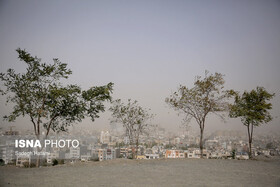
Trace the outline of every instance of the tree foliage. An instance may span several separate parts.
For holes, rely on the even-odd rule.
[[[234,103],[230,108],[230,117],[235,118],[240,117],[242,122],[245,126],[249,126],[247,125],[252,124],[255,126],[258,126],[264,123],[267,123],[272,120],[272,118],[269,112],[270,109],[272,109],[272,104],[268,102],[268,101],[272,99],[274,95],[269,93],[262,87],[258,87],[249,92],[245,91],[242,95],[236,94]]]
[[[224,114],[222,113],[228,109],[228,104],[227,100],[229,96],[234,92],[232,90],[224,90],[224,84],[225,82],[222,74],[218,73],[208,75],[210,74],[206,70],[204,79],[197,75],[194,83],[194,87],[190,88],[182,85],[177,89],[179,90],[175,92],[168,98],[166,98],[166,102],[174,109],[185,116],[184,120],[188,123],[194,119],[199,126],[201,131],[200,144],[201,153],[203,149],[203,134],[205,126],[205,122],[208,115],[212,113],[217,115],[223,119],[224,119]]]
[[[32,56],[24,50],[18,48],[17,51],[20,60],[26,63],[27,67],[25,73],[16,73],[14,69],[8,69],[6,73],[0,73],[0,79],[3,83],[5,90],[1,90],[2,95],[7,95],[7,99],[6,102],[14,104],[13,111],[8,115],[3,118],[9,121],[13,121],[20,116],[29,116],[34,128],[35,135],[39,136],[41,132],[40,130],[42,127],[46,129],[46,137],[49,133],[50,129],[54,131],[66,131],[69,126],[75,122],[79,122],[83,119],[88,116],[94,121],[94,119],[100,117],[97,115],[105,110],[103,102],[107,100],[111,100],[111,96],[113,84],[112,82],[104,86],[96,86],[84,91],[78,85],[70,85],[64,86],[60,83],[61,79],[66,79],[72,74],[71,70],[67,68],[67,64],[61,62],[57,59],[53,59],[53,64],[42,63],[41,59]]]
[[[152,119],[154,115],[150,114],[148,110],[143,108],[139,105],[137,101],[132,101],[129,99],[127,104],[123,103],[120,99],[118,99],[113,102],[113,106],[109,109],[112,113],[112,118],[113,116],[112,122],[114,122],[122,124],[125,130],[126,135],[129,139],[130,145],[136,145],[136,154],[137,156],[137,152],[139,143],[139,137],[148,130],[151,124],[150,125],[150,120]]]
[[[263,87],[258,87],[249,92],[246,91],[241,95],[238,93],[235,94],[235,99],[234,104],[230,105],[230,111],[229,116],[233,118],[241,118],[242,123],[247,127],[248,134],[249,140],[249,156],[252,157],[251,142],[252,144],[253,131],[254,127],[259,126],[264,123],[267,123],[272,120],[272,117],[269,111],[271,108],[272,110],[272,104],[267,101],[271,100],[274,96],[274,94],[271,94],[266,91]]]

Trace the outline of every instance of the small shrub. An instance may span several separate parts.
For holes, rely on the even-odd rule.
[[[50,164],[47,163],[47,159],[44,159],[42,165],[43,166],[48,166]]]
[[[46,162],[44,162],[42,166],[48,166],[48,163]]]
[[[99,161],[99,158],[98,157],[96,158],[92,158],[91,161],[96,161],[94,162]]]
[[[233,149],[231,155],[233,160],[234,159],[236,158],[236,151],[237,150]]]
[[[28,168],[29,166],[29,162],[24,162],[22,163],[23,167]]]
[[[124,158],[123,155],[119,155],[118,159],[119,158]]]
[[[59,165],[64,164],[64,159],[59,159],[58,162],[58,164],[61,164]]]
[[[10,161],[9,161],[7,165],[16,165],[16,160],[14,159]]]
[[[2,159],[0,159],[0,166],[4,166],[5,164],[4,160]]]
[[[58,160],[54,159],[52,161],[52,166],[58,165]]]

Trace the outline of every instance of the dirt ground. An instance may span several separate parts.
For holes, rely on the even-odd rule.
[[[0,167],[0,186],[191,186],[189,185],[198,186],[280,186],[280,160],[220,160],[198,159],[171,159],[149,160],[133,160],[117,159],[117,160],[98,162],[77,163],[46,167],[36,168],[19,168],[12,166],[4,166]]]

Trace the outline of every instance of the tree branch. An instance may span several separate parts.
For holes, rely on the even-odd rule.
[[[37,134],[36,125],[34,120],[32,116],[30,115],[32,114],[29,114],[31,119],[31,121],[33,124],[35,134],[37,137]]]
[[[50,129],[50,128],[52,124],[52,123],[58,115],[54,115],[53,118],[52,117],[47,127],[46,137],[46,139],[49,133]]]

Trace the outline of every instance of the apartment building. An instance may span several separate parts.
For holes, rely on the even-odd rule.
[[[165,158],[185,158],[185,155],[183,150],[166,150],[165,154]]]

